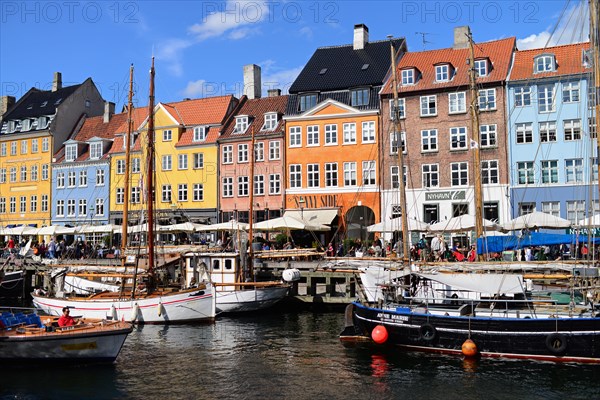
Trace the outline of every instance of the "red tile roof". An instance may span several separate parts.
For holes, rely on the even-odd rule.
[[[169,103],[163,103],[163,105],[176,120],[181,124],[186,126],[203,125],[214,125],[222,124],[231,103],[235,98],[231,95],[222,96],[189,100]]]
[[[286,109],[289,97],[287,94],[282,96],[277,96],[246,100],[242,107],[237,111],[235,115],[241,116],[245,115],[249,116],[249,123],[248,128],[243,134],[232,134],[235,127],[235,118],[232,118],[224,129],[221,138],[234,137],[242,137],[251,135],[252,128],[254,128],[255,135],[264,135],[268,134],[279,133],[283,131],[283,121],[282,117]],[[274,130],[267,131],[260,131],[264,123],[264,114],[275,111],[278,115],[278,123]]]
[[[122,113],[120,114],[116,114],[111,117],[108,123],[103,122],[104,117],[102,116],[87,118],[81,128],[72,139],[77,141],[84,142],[94,137],[98,137],[108,139],[114,139],[115,133],[119,132],[118,128],[127,121],[127,113]]]
[[[397,65],[397,78],[400,82],[402,69],[415,68],[422,72],[416,84],[403,86],[398,82],[398,88],[400,93],[428,90],[441,90],[454,87],[465,86],[469,84],[469,78],[467,61],[469,57],[469,48],[456,49],[447,48],[443,49],[418,52],[406,52]],[[505,81],[507,77],[512,57],[512,53],[515,48],[515,37],[476,44],[474,48],[475,59],[489,58],[493,68],[486,77],[477,77],[477,83],[482,84]],[[450,63],[456,71],[454,77],[450,81],[435,83],[435,64]],[[390,76],[383,89],[381,94],[392,94],[392,77]]]
[[[590,49],[590,42],[579,43],[536,49],[524,50],[515,52],[514,63],[509,79],[510,81],[566,75],[582,74],[590,71],[590,67],[586,68],[583,63],[583,52]],[[556,70],[547,72],[534,73],[534,58],[543,54],[551,54],[555,56],[556,66]]]

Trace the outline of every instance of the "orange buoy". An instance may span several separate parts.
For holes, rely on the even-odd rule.
[[[388,338],[388,333],[386,328],[382,325],[377,325],[373,330],[371,336],[373,340],[375,343],[382,344],[386,342]]]
[[[462,345],[462,353],[467,357],[473,357],[477,355],[478,354],[478,350],[476,345],[471,339],[467,339]]]

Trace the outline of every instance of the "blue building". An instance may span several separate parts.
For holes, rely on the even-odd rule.
[[[596,126],[592,108],[593,84],[590,80],[591,74],[590,43],[574,44],[515,52],[513,65],[507,83],[508,93],[507,110],[509,139],[510,195],[513,218],[534,211],[541,211],[576,222],[599,211],[598,202],[598,175],[596,143]]]

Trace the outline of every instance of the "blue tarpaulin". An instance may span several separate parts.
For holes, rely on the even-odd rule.
[[[492,253],[495,252],[500,253],[506,250],[515,250],[527,247],[547,246],[564,244],[575,245],[577,242],[582,243],[588,243],[588,235],[566,234],[554,234],[546,233],[533,232],[519,236],[512,235],[504,236],[493,236],[477,239],[477,248],[478,254]],[[591,238],[592,243],[600,244],[600,238],[595,237]]]

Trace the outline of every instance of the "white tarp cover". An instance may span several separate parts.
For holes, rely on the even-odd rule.
[[[294,218],[287,216],[276,218],[264,221],[258,222],[253,225],[253,229],[258,230],[263,230],[267,231],[274,230],[281,230],[285,229],[296,230],[300,230],[305,229],[306,225],[302,222]],[[329,230],[329,228],[326,229]]]
[[[402,230],[402,224],[401,217],[389,219],[367,227],[367,232],[393,232]],[[411,231],[426,231],[429,226],[427,223],[413,219],[407,219],[408,225],[408,229]]]
[[[338,209],[305,209],[303,210],[289,210],[285,212],[283,216],[294,218],[302,222],[306,225],[305,229],[308,230],[317,231],[330,230],[330,227],[326,226],[331,224],[332,222],[338,214]]]
[[[461,273],[441,274],[417,274],[418,276],[447,285],[455,290],[463,290],[485,294],[494,295],[524,293],[524,288],[523,279],[522,275],[516,274],[483,274]]]
[[[216,224],[208,225],[200,225],[195,231],[229,231],[248,230],[249,226],[248,224],[236,221],[235,219],[230,221]]]
[[[464,232],[474,230],[476,229],[475,217],[469,214],[465,214],[458,217],[455,217],[430,225],[428,229],[431,232]],[[483,219],[483,224],[484,230],[496,230],[497,226],[495,223],[486,219]]]
[[[520,230],[528,228],[551,228],[556,229],[567,228],[571,226],[571,221],[545,213],[536,211],[521,216],[502,224],[502,228],[509,231],[516,230]]]

